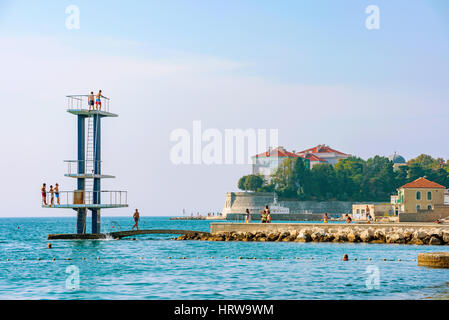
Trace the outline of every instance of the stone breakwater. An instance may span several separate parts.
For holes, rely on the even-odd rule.
[[[273,242],[353,242],[399,244],[430,245],[449,245],[449,229],[422,227],[378,227],[359,227],[355,226],[347,227],[337,226],[339,227],[307,227],[297,230],[251,231],[244,232],[240,231],[219,232],[207,234],[191,234],[180,236],[175,240],[192,240],[215,241],[248,241]]]

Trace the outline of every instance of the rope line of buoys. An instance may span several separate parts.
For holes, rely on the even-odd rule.
[[[278,257],[280,258],[272,257],[264,257],[262,258],[253,256],[251,257],[247,257],[239,256],[234,258],[226,256],[221,259],[227,260],[231,260],[235,259],[240,260],[277,260],[281,261],[288,260],[315,260],[320,261],[315,257],[294,257],[290,258]],[[350,259],[353,261],[372,261],[395,262],[409,262],[418,261],[415,259],[400,259],[402,258],[392,259],[382,258],[374,259],[371,257],[361,259],[357,258]],[[73,261],[78,259],[73,258],[69,257],[65,258],[55,258],[55,257],[46,259],[38,256],[35,260],[40,261]],[[175,257],[169,256],[165,259],[172,260],[178,260],[201,259],[201,257],[197,257],[191,258],[185,256],[179,257]],[[95,260],[99,261],[104,260],[110,260],[117,261],[120,260],[116,257],[104,257],[102,258],[98,256]],[[140,256],[137,258],[140,260],[156,260],[159,258],[155,256],[147,258]],[[7,258],[3,260],[0,259],[0,262],[11,262],[15,260],[13,259]],[[349,257],[345,254],[343,257],[343,261],[350,261]],[[336,260],[334,260],[324,256],[323,260],[332,262]],[[24,257],[19,259],[19,261],[32,261]],[[86,261],[89,259],[85,257],[81,257],[80,260],[82,261]],[[215,256],[210,256],[209,259],[212,260],[217,260]]]

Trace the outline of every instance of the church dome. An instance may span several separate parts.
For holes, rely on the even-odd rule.
[[[392,155],[389,158],[390,162],[391,161],[395,164],[405,164],[406,162],[405,158],[396,153]]]

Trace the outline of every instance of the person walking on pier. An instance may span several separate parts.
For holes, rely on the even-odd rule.
[[[88,97],[88,99],[89,111],[94,110],[94,99],[95,101],[94,93],[92,90],[90,94]]]
[[[251,215],[249,209],[246,209],[246,212],[245,223],[251,223]]]
[[[46,193],[46,183],[43,183],[43,187],[42,185],[41,189],[43,204],[46,206],[47,206]]]
[[[136,226],[137,230],[139,230],[138,224],[140,217],[138,210],[137,208],[134,214],[133,213],[133,218],[135,222],[134,227],[133,225],[132,229],[133,231]]]

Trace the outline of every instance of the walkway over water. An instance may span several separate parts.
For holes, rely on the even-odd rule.
[[[197,234],[210,234],[207,232],[188,230],[181,230],[153,229],[151,230],[133,230],[114,232],[103,234],[52,234],[48,235],[48,240],[95,240],[111,238],[119,240],[125,237],[138,236],[136,235],[159,234],[174,234],[178,235]]]

